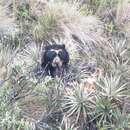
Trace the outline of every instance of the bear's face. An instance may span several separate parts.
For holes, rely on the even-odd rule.
[[[69,62],[69,55],[66,49],[65,50],[65,45],[48,45],[50,46],[46,46],[42,61],[45,68],[45,65],[49,65],[54,68],[58,67],[60,68],[65,65]]]

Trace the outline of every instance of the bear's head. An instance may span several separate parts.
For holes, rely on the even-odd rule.
[[[55,44],[53,45],[49,45],[45,47],[45,49],[42,59],[42,67],[46,70],[44,71],[49,71],[46,73],[51,73],[49,74],[53,76],[53,72],[54,74],[57,69],[65,68],[67,65],[69,61],[69,55],[65,47],[65,45],[59,45]]]

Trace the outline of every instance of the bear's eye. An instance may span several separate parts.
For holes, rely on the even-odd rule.
[[[68,53],[66,51],[62,50],[63,51],[59,51],[58,55],[61,59],[62,60],[66,62],[67,62],[68,58]]]
[[[52,51],[48,51],[46,54],[46,58],[50,61],[54,59],[53,58],[57,55],[56,52]]]

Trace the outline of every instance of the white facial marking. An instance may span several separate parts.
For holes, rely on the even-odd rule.
[[[49,51],[53,51],[57,53],[58,54],[61,50],[62,52],[62,49],[54,50],[56,49],[52,49]]]

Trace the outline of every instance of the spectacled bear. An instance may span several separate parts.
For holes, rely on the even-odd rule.
[[[69,59],[69,55],[66,49],[64,43],[63,45],[59,45],[55,44],[53,45],[49,45],[45,47],[45,50],[42,57],[41,64],[42,67],[46,75],[51,75],[49,76],[55,77],[57,74],[57,76],[61,76],[68,67]]]

